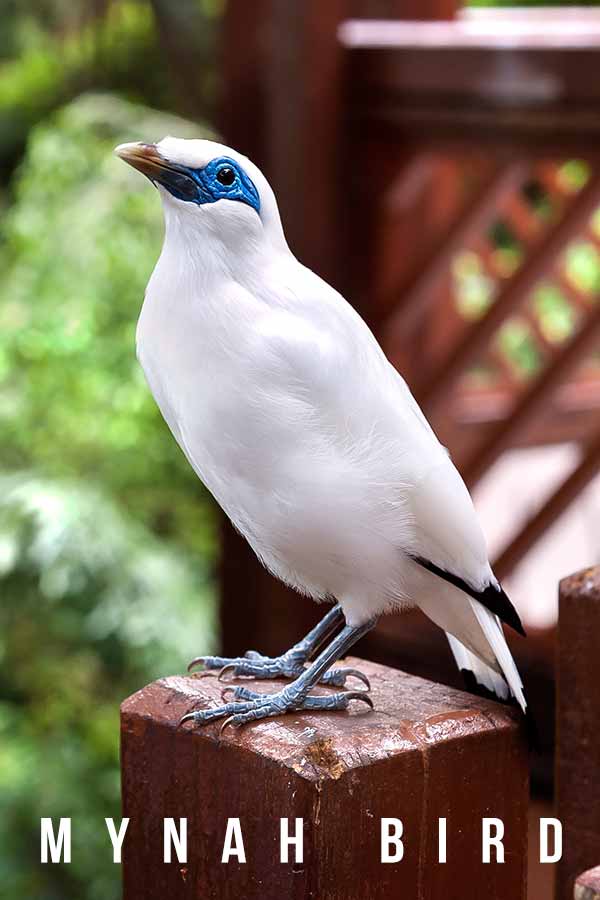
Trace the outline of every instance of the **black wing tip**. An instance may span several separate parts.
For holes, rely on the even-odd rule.
[[[498,615],[500,619],[513,629],[523,637],[527,636],[519,615],[514,606],[501,586],[489,585],[481,592],[473,592],[473,596],[487,608]]]
[[[428,559],[415,555],[410,555],[413,561],[425,569],[461,590],[484,606],[520,635],[526,638],[526,634],[518,613],[505,592],[500,585],[489,584],[482,590],[475,589],[459,576],[442,568]]]

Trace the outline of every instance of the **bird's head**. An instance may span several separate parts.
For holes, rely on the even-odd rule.
[[[148,177],[158,189],[163,202],[167,232],[175,232],[179,238],[204,239],[239,248],[243,244],[255,245],[266,243],[272,246],[285,246],[277,205],[272,189],[259,169],[247,158],[233,149],[209,140],[185,140],[168,136],[156,144],[138,142],[121,144],[114,150],[118,156]]]

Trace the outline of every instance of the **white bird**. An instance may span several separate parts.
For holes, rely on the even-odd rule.
[[[418,606],[446,632],[458,666],[482,687],[527,709],[522,683],[503,634],[500,619],[523,634],[519,617],[491,570],[483,534],[467,490],[446,449],[439,442],[400,374],[391,366],[368,326],[340,294],[297,260],[286,243],[274,193],[260,170],[245,156],[216,142],[166,137],[157,144],[127,143],[116,148],[117,155],[149,177],[161,195],[165,221],[165,243],[148,285],[137,329],[137,354],[157,404],[191,466],[269,571],[305,595],[338,603],[309,635],[280,657],[270,659],[252,651],[240,658],[198,657],[208,669],[231,665],[236,673],[271,678],[284,675],[294,679],[282,690],[267,695],[235,687],[234,700],[216,709],[198,710],[185,717],[201,723],[223,716],[237,724],[294,709],[345,708],[350,699],[368,699],[365,691],[312,696],[308,692],[318,681],[343,687],[352,670],[330,668],[388,610]],[[321,644],[341,627],[339,634],[318,654]]]

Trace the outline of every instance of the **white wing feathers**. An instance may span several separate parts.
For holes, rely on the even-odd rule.
[[[483,605],[491,599],[512,607],[504,594],[494,590],[497,584],[488,561],[485,541],[469,494],[457,471],[448,458],[447,463],[433,469],[414,493],[413,501],[414,529],[417,545],[413,551],[416,556],[431,562],[438,568],[466,582],[466,587],[474,589],[467,593],[455,584],[446,584],[440,578],[427,599],[417,600],[424,612],[446,631],[451,648],[459,668],[472,672],[477,682],[504,700],[510,692],[525,712],[526,704],[522,683],[504,636],[499,617]],[[513,625],[515,620],[510,614],[506,621]],[[481,594],[481,602],[475,596]]]

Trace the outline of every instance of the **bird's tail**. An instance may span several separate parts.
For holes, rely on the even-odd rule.
[[[498,617],[476,600],[470,598],[469,602],[489,648],[485,655],[489,657],[489,650],[491,650],[495,664],[493,667],[482,659],[483,654],[477,655],[467,648],[453,635],[447,634],[450,646],[458,666],[466,675],[468,681],[474,680],[476,684],[495,695],[498,699],[505,700],[513,696],[525,714],[528,709],[521,679],[509,649]]]
[[[480,693],[491,698],[506,701],[509,697],[509,690],[508,685],[503,676],[494,670],[468,649],[456,638],[452,634],[445,632],[457,665],[464,679],[467,690],[472,693]]]
[[[476,615],[494,652],[501,673],[484,662],[481,658],[466,647],[453,634],[446,633],[454,658],[463,676],[467,691],[504,702],[517,702],[524,713],[529,744],[532,750],[540,752],[541,742],[535,719],[525,697],[522,682],[502,631],[502,626],[497,618],[482,606],[478,612],[476,601],[471,601]]]

